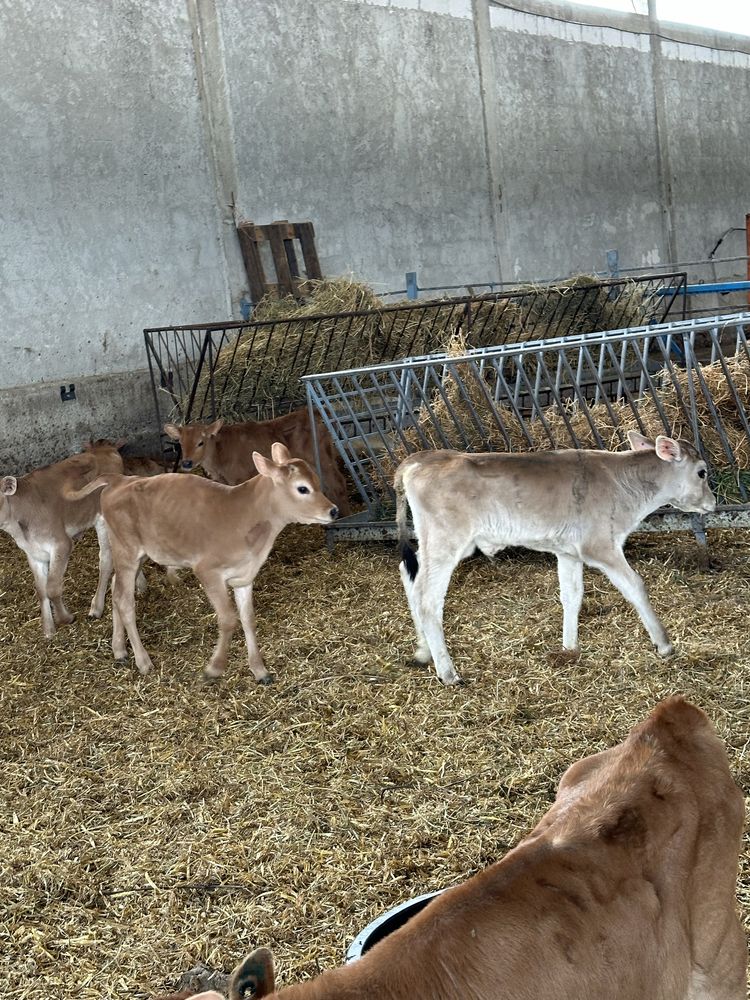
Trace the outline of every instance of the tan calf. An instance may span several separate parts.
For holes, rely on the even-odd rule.
[[[106,530],[100,515],[98,494],[69,500],[68,493],[79,489],[98,475],[123,472],[123,464],[117,449],[101,447],[95,452],[76,455],[32,472],[22,477],[4,476],[0,482],[0,528],[9,534],[27,557],[40,606],[43,633],[47,637],[53,636],[57,625],[70,623],[74,618],[63,601],[63,581],[74,542],[87,528],[95,527],[99,542],[99,580],[89,611],[91,617],[101,617],[112,565]]]
[[[88,442],[84,445],[84,450],[95,453],[101,449],[116,449],[121,453],[124,474],[131,476],[149,476],[162,474],[167,471],[163,463],[147,456],[137,455],[123,455],[122,452],[127,443],[126,439],[111,440],[102,438]]]
[[[677,696],[664,702],[618,746],[575,763],[562,777],[554,804],[530,835],[496,864],[435,898],[422,911],[351,964],[274,993],[273,963],[265,948],[253,953],[234,971],[230,995],[233,1000],[271,996],[283,1000],[745,1000],[747,952],[744,933],[736,911],[735,889],[744,817],[744,797],[731,778],[725,751],[704,713]],[[202,1000],[216,1000],[217,994],[205,993]]]
[[[145,675],[153,665],[140,639],[135,620],[134,586],[137,572],[146,557],[164,566],[192,568],[218,616],[219,640],[204,672],[212,678],[225,672],[230,641],[238,620],[226,589],[231,586],[245,635],[250,669],[258,682],[271,682],[256,642],[252,596],[253,580],[266,559],[279,532],[289,523],[328,524],[339,515],[334,505],[322,494],[318,477],[305,461],[291,457],[283,444],[274,443],[270,460],[255,452],[253,457],[260,475],[233,488],[199,477],[167,474],[148,478],[111,477],[98,479],[85,488],[85,493],[105,487],[101,497],[101,508],[109,533],[114,564],[112,649],[116,660],[127,659],[126,631],[140,672]]]
[[[284,444],[292,455],[298,456],[315,468],[316,462],[314,440],[307,409],[301,409],[268,421],[225,424],[221,418],[209,424],[164,425],[164,432],[180,444],[181,453],[180,470],[189,471],[202,467],[210,479],[230,485],[236,485],[256,475],[257,471],[252,459],[252,452],[256,451],[268,458],[271,454],[271,445],[277,441]],[[316,431],[322,476],[322,487],[334,501],[342,516],[346,516],[350,511],[347,484],[340,468],[338,455],[332,440],[323,424],[317,420]]]
[[[612,453],[590,450],[572,450],[523,454],[467,454],[450,451],[429,451],[411,454],[396,470],[397,516],[403,559],[400,572],[417,634],[416,660],[423,664],[433,660],[438,676],[447,685],[461,682],[446,647],[443,629],[443,604],[450,580],[457,563],[478,549],[490,557],[510,545],[556,554],[563,616],[563,649],[578,651],[578,618],[583,596],[583,565],[601,570],[635,608],[660,655],[667,656],[673,652],[667,632],[650,603],[642,578],[629,565],[622,550],[626,539],[645,517],[666,503],[685,511],[704,513],[715,509],[715,499],[708,485],[706,464],[691,444],[662,436],[653,441],[630,431],[631,451]],[[405,499],[410,507],[419,549],[416,555],[408,541]]]

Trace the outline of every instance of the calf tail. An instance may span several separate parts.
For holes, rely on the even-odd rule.
[[[397,507],[396,512],[396,519],[399,535],[399,545],[403,561],[411,580],[416,578],[419,567],[418,557],[410,542],[407,521],[407,499],[403,482],[403,465],[397,469],[394,479],[394,485],[396,492]]]
[[[106,474],[98,477],[80,489],[76,490],[66,490],[64,493],[64,499],[71,501],[76,501],[84,498],[97,490],[111,485],[115,480],[123,478],[120,474]]]

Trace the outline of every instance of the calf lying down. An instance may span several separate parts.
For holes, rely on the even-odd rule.
[[[403,560],[399,569],[417,634],[415,661],[425,664],[433,661],[439,678],[447,685],[461,682],[445,643],[442,606],[455,565],[478,549],[489,557],[511,545],[556,554],[563,614],[563,648],[574,653],[578,648],[578,619],[582,601],[584,564],[601,570],[635,608],[660,655],[667,656],[674,651],[666,631],[650,602],[642,579],[629,565],[622,549],[627,538],[648,515],[666,503],[688,512],[705,513],[715,509],[715,499],[708,485],[706,464],[690,443],[660,436],[654,441],[630,431],[631,450],[617,453],[580,450],[525,454],[467,454],[450,451],[417,452],[404,460],[396,471],[397,517]],[[409,545],[405,500],[411,509],[418,554]]]
[[[676,696],[661,703],[621,744],[573,764],[562,777],[554,804],[529,836],[499,862],[439,896],[409,922],[378,943],[358,961],[275,993],[273,962],[267,949],[258,949],[236,968],[230,984],[231,1000],[272,995],[284,1000],[745,1000],[746,942],[736,910],[735,889],[744,815],[744,798],[730,775],[726,754],[704,712]],[[212,991],[196,995],[202,1000],[222,1000],[221,994]]]

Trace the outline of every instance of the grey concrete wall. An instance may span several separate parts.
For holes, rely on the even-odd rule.
[[[125,430],[139,438],[155,430],[144,375],[143,326],[235,317],[246,286],[235,236],[236,220],[313,219],[325,273],[350,273],[384,291],[404,286],[404,271],[417,269],[422,286],[493,280],[529,280],[603,268],[606,250],[617,247],[623,268],[704,257],[721,233],[742,223],[750,202],[746,141],[750,109],[750,40],[654,23],[647,18],[534,0],[516,0],[520,12],[479,0],[110,0],[0,0],[5,57],[0,64],[0,302],[2,462],[19,467],[60,457],[86,438]],[[82,388],[75,403],[60,403],[59,384],[72,381]],[[725,248],[740,253],[743,246],[729,238]]]
[[[403,287],[405,271],[417,268],[424,285],[455,281],[457,275],[486,274],[492,242],[478,75],[470,3],[442,3],[443,14],[408,8],[337,0],[254,0],[249,23],[247,0],[223,0],[220,4],[239,171],[238,213],[256,222],[277,218],[314,219],[323,273],[352,273],[385,290]]]

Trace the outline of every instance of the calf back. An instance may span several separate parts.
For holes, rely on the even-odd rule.
[[[99,495],[93,494],[74,500],[68,498],[69,494],[81,488],[101,474],[123,473],[122,459],[115,447],[75,455],[61,461],[34,471],[16,480],[14,495],[3,498],[2,526],[7,528],[14,523],[23,522],[29,535],[51,537],[63,533],[71,537],[92,526],[99,511]]]
[[[601,1000],[616,995],[619,1000],[688,1000],[699,997],[739,1000],[745,996],[746,949],[734,897],[744,813],[744,798],[732,780],[724,751],[704,713],[678,697],[663,702],[621,745],[572,765],[561,781],[555,803],[529,837],[501,861],[431,902],[423,911],[356,962],[275,994],[284,1000],[449,1000],[460,998],[519,1000]]]

